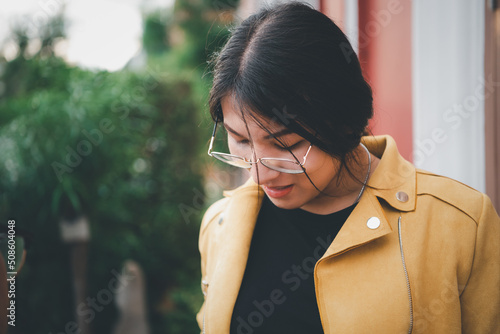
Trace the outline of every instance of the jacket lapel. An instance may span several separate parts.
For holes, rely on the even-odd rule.
[[[325,253],[323,258],[337,255],[381,237],[393,231],[380,203],[379,198],[383,200],[397,211],[409,211],[414,210],[416,203],[416,178],[415,167],[399,155],[395,141],[389,136],[368,137],[363,137],[362,142],[366,145],[370,152],[381,159],[379,165],[369,180],[368,185],[358,204],[349,217]],[[406,197],[404,201],[398,200],[398,194],[404,193]],[[370,219],[378,221],[378,226],[369,223]]]
[[[372,190],[367,188],[360,201],[344,224],[339,232],[324,254],[322,258],[324,258],[337,255],[381,237],[393,231],[376,197],[372,194]]]

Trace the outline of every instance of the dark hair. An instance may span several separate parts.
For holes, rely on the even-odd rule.
[[[214,121],[223,119],[221,105],[222,97],[233,95],[243,113],[252,117],[259,116],[275,120],[312,143],[319,148],[340,160],[341,166],[345,167],[346,158],[359,143],[373,114],[371,89],[363,77],[359,62],[346,36],[330,18],[306,4],[298,2],[288,2],[268,8],[264,8],[244,21],[232,31],[231,37],[214,60],[214,78],[209,100],[210,112]]]

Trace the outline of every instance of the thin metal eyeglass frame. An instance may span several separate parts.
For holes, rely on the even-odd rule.
[[[302,163],[288,159],[278,158],[260,158],[255,161],[249,161],[245,158],[240,156],[230,154],[221,152],[212,152],[218,121],[216,119],[210,142],[208,151],[208,155],[217,159],[221,161],[229,164],[227,161],[222,160],[213,155],[212,153],[216,153],[218,155],[226,156],[234,158],[240,159],[249,165],[248,167],[243,166],[231,165],[235,167],[242,168],[251,168],[252,165],[260,162],[262,165],[273,170],[290,174],[297,174],[304,173],[306,169],[305,169],[304,165],[306,162],[308,154],[312,147],[312,143],[309,147],[303,159]],[[295,171],[291,171],[283,168],[270,167],[261,161],[274,160],[289,162],[301,167],[303,169]]]

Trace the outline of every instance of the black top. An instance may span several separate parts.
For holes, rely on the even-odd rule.
[[[239,294],[233,312],[230,330],[230,334],[264,334],[289,333],[311,334],[323,332],[316,300],[313,272],[315,264],[327,249],[354,208],[356,204],[332,214],[324,215],[314,214],[301,209],[287,210],[278,208],[265,196],[256,224],[252,240],[247,264]]]

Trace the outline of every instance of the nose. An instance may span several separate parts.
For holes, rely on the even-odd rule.
[[[257,163],[252,165],[250,171],[253,181],[258,184],[264,184],[268,183],[276,178],[280,175],[280,172],[271,169],[266,167],[260,163],[260,161]]]

